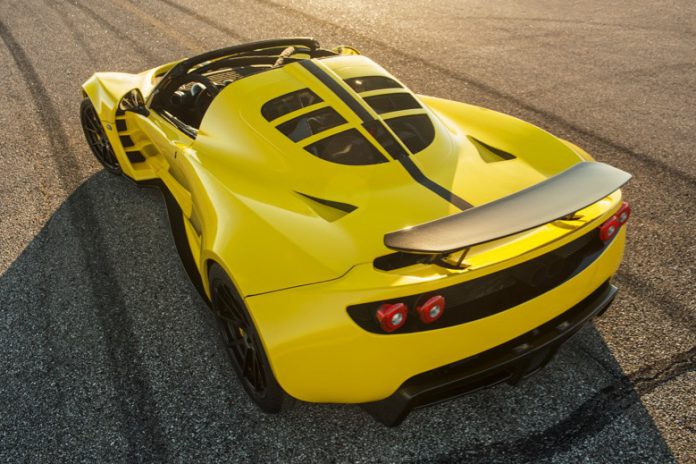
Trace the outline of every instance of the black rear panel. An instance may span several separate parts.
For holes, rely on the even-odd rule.
[[[595,229],[581,237],[548,253],[498,272],[429,293],[413,295],[387,301],[379,301],[349,306],[348,312],[352,319],[365,330],[375,333],[389,335],[437,329],[473,321],[504,311],[534,298],[556,287],[579,273],[595,260],[608,245],[600,240],[598,230]],[[405,325],[393,333],[384,333],[375,317],[376,310],[384,303],[395,303],[403,302],[410,308],[409,316]],[[415,313],[415,307],[435,295],[443,295],[446,300],[446,308],[442,317],[431,324],[423,324]]]

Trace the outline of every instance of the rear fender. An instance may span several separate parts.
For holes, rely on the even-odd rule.
[[[195,200],[195,207],[203,225],[201,241],[200,270],[206,288],[208,284],[208,267],[211,261],[219,264],[231,279],[243,297],[290,287],[331,280],[341,277],[349,269],[342,269],[338,266],[331,267],[296,243],[286,235],[273,218],[260,215],[257,209],[229,190],[211,174],[201,170],[200,174],[201,184],[192,186],[192,196]]]

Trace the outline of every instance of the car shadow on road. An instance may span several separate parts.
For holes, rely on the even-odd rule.
[[[651,372],[624,375],[597,331],[589,326],[566,344],[548,367],[516,388],[504,385],[414,412],[399,428],[384,428],[356,406],[299,404],[282,415],[264,415],[249,401],[235,377],[217,336],[214,319],[188,279],[174,246],[163,200],[159,190],[138,188],[124,179],[101,172],[88,179],[62,205],[0,279],[0,404],[0,457],[37,456],[46,459],[117,461],[163,460],[316,461],[399,461],[404,459],[454,461],[539,461],[597,455],[597,459],[631,461],[672,460],[670,454],[639,398],[654,389],[662,374]]]

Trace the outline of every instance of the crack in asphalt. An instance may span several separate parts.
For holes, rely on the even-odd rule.
[[[579,442],[586,441],[589,436],[597,434],[618,417],[634,406],[641,403],[640,397],[647,395],[661,386],[685,374],[696,370],[696,346],[689,350],[658,361],[627,375],[622,375],[595,393],[577,408],[557,423],[539,432],[530,434],[515,440],[481,444],[455,450],[437,457],[431,462],[456,462],[466,460],[470,462],[538,462],[568,450]]]
[[[664,359],[643,367],[628,376],[628,378],[633,384],[635,389],[639,396],[647,395],[659,387],[689,372],[696,370],[696,347],[692,347],[691,349],[681,353],[676,354]]]
[[[166,456],[163,436],[152,391],[134,333],[133,322],[128,313],[122,290],[113,278],[115,274],[112,264],[104,251],[106,243],[95,213],[95,199],[88,197],[79,210],[72,202],[67,202],[69,219],[82,249],[86,268],[85,278],[89,280],[95,304],[95,314],[99,322],[109,360],[113,383],[118,396],[123,433],[128,443],[128,462],[147,457]],[[25,82],[33,101],[35,111],[49,139],[51,153],[63,191],[69,193],[82,176],[76,157],[68,151],[68,137],[60,122],[59,114],[30,59],[4,22],[0,18],[0,36]]]

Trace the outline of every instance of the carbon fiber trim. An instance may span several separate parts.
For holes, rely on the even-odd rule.
[[[553,221],[578,211],[602,199],[620,188],[630,179],[631,175],[619,169],[603,163],[581,162],[555,176],[535,185],[506,197],[494,201],[456,214],[410,228],[386,234],[383,243],[389,248],[399,251],[421,253],[445,254],[519,233]]]

